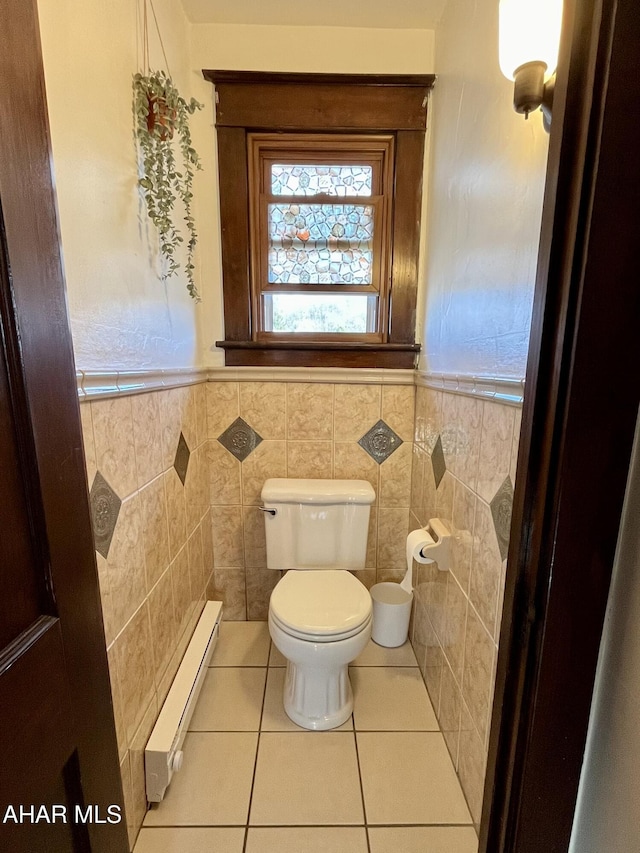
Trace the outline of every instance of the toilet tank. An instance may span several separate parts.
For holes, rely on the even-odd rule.
[[[267,567],[271,569],[360,569],[365,567],[370,508],[375,499],[374,489],[369,482],[361,480],[313,480],[280,478],[266,480],[261,493],[264,509],[275,510],[275,514],[265,512]]]

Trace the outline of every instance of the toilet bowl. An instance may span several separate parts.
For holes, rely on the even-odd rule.
[[[371,636],[372,618],[372,605],[369,593],[362,583],[346,570],[323,570],[319,571],[288,571],[272,591],[269,610],[269,629],[272,640],[287,662],[283,699],[284,709],[291,720],[301,727],[314,730],[326,730],[341,726],[353,711],[353,695],[347,667],[363,650]]]

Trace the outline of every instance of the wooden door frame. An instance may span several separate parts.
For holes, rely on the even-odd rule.
[[[89,509],[74,360],[60,247],[36,0],[0,0],[0,17],[3,21],[3,43],[0,61],[0,193],[4,226],[1,236],[9,262],[10,287],[5,303],[10,321],[7,331],[13,350],[13,376],[19,378],[11,392],[17,409],[28,413],[17,426],[34,454],[28,461],[33,482],[28,483],[35,503],[41,503],[51,584],[63,639],[82,787],[84,804],[98,806],[103,819],[108,805],[120,805],[124,816],[122,791],[98,579]],[[125,818],[118,824],[88,825],[91,853],[123,853],[129,849]]]
[[[516,489],[485,791],[480,850],[484,853],[564,853],[568,850],[584,752],[599,649],[640,397],[640,352],[637,248],[640,244],[640,170],[637,157],[638,117],[629,99],[640,39],[640,12],[632,0],[565,0],[565,23],[554,108]]]

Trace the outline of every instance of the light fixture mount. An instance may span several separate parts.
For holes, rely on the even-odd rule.
[[[514,110],[528,118],[529,114],[539,108],[542,110],[545,129],[548,131],[550,127],[555,81],[555,72],[545,83],[545,76],[547,69],[546,63],[539,61],[531,61],[519,66],[514,72]]]

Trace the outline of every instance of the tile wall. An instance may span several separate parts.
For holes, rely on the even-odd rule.
[[[512,406],[417,386],[416,393],[415,422],[411,493],[411,529],[425,525],[431,517],[440,516],[450,525],[453,535],[453,558],[450,572],[440,572],[435,564],[417,567],[411,640],[435,710],[476,824],[480,822],[492,699],[501,614],[521,410]]]
[[[203,606],[213,567],[213,558],[208,483],[206,384],[82,403],[81,413],[107,648],[128,826],[132,847],[146,810],[143,757],[144,747]]]
[[[215,568],[208,592],[209,598],[223,600],[226,620],[266,620],[269,596],[280,574],[266,568],[263,516],[258,507],[262,485],[268,477],[362,479],[370,481],[378,497],[372,509],[366,569],[356,573],[368,587],[377,581],[401,579],[403,573],[405,540],[409,525],[415,386],[278,382],[222,382],[207,384],[207,414],[210,468],[210,490]]]

